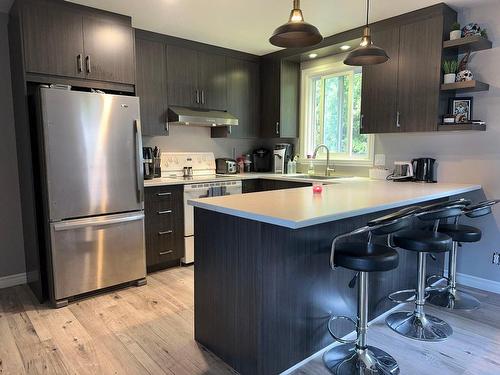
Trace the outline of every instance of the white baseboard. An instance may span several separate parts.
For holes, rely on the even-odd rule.
[[[27,282],[27,278],[26,273],[21,273],[17,274],[11,275],[0,277],[0,289],[18,285],[26,284]]]
[[[457,273],[457,280],[458,284],[475,288],[494,293],[500,294],[500,282],[486,279],[461,273]]]

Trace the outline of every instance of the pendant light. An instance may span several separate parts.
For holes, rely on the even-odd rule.
[[[304,21],[304,17],[300,8],[300,0],[293,0],[293,8],[290,14],[289,21],[285,24],[277,28],[269,40],[271,44],[279,47],[292,48],[312,46],[321,42],[323,38],[318,29],[314,26]]]
[[[369,0],[367,0],[367,4],[366,25],[364,29],[362,40],[359,47],[354,50],[350,52],[346,59],[344,60],[344,64],[354,66],[363,66],[380,64],[385,62],[389,60],[389,57],[385,51],[381,48],[374,45],[372,40],[371,35],[370,27],[368,26],[369,6]]]

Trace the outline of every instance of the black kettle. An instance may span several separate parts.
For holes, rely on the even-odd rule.
[[[436,160],[432,158],[418,158],[411,161],[413,169],[414,177],[413,175],[413,180],[417,182],[423,182],[432,183],[437,182],[435,176],[435,164]]]

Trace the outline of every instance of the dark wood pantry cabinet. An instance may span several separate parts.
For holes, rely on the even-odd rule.
[[[11,12],[14,25],[20,29],[15,32],[20,34],[24,64],[27,80],[34,81],[51,82],[51,79],[40,79],[40,75],[89,80],[131,85],[135,84],[134,35],[130,17],[115,14],[66,2],[53,0],[17,0]]]
[[[152,271],[171,266],[180,264],[180,260],[184,255],[184,222],[183,199],[183,185],[173,185],[169,186],[149,187],[145,188],[145,198],[144,202],[145,218],[146,256],[146,263],[148,271]]]

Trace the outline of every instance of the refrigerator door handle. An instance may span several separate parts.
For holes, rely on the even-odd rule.
[[[68,230],[72,230],[80,228],[95,227],[100,227],[110,225],[118,224],[127,222],[143,220],[145,215],[141,213],[142,214],[137,214],[129,215],[131,214],[121,215],[113,215],[108,217],[90,218],[78,219],[59,222],[53,223],[53,228],[56,232]]]
[[[143,174],[142,145],[142,133],[140,120],[136,119],[134,123],[135,134],[136,142],[135,140],[136,146],[136,171],[137,193],[138,201],[143,203],[144,199],[143,180],[142,178]]]

